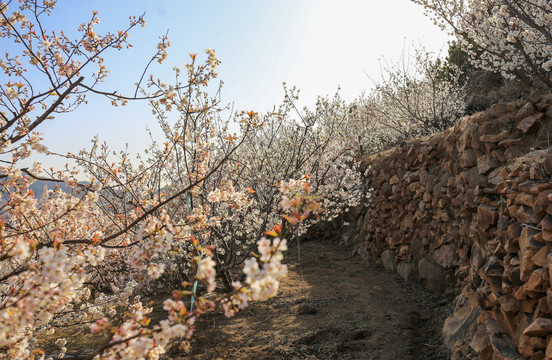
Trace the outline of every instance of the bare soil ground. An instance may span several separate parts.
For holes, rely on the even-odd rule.
[[[358,256],[351,258],[351,252],[328,240],[301,243],[303,276],[298,262],[296,248],[289,250],[286,261],[290,271],[287,279],[282,283],[279,295],[270,301],[254,304],[230,320],[217,312],[206,314],[200,319],[194,336],[190,342],[181,343],[167,354],[170,359],[195,359],[200,360],[223,359],[404,359],[426,359],[437,360],[450,358],[450,353],[439,341],[444,318],[452,312],[451,299],[427,291],[421,284],[404,282],[396,273],[385,270],[381,265],[366,262]]]

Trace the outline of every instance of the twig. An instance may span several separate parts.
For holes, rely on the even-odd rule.
[[[423,345],[435,348],[439,348],[441,346],[435,345],[424,343],[421,344]]]
[[[525,223],[524,223],[521,225],[535,230],[541,231],[543,230],[539,228]]]

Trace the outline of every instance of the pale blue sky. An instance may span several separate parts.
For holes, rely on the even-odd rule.
[[[447,37],[423,15],[423,9],[407,0],[250,0],[154,1],[60,0],[50,22],[57,28],[75,29],[78,24],[89,20],[92,10],[98,11],[102,22],[97,28],[98,32],[123,28],[128,22],[128,16],[146,13],[147,26],[132,33],[130,39],[135,48],[106,56],[106,64],[112,73],[103,87],[107,89],[130,89],[140,76],[143,68],[155,50],[157,38],[168,30],[172,44],[167,61],[152,68],[151,72],[162,78],[171,79],[173,66],[182,66],[191,52],[202,53],[205,48],[215,48],[220,61],[219,77],[224,83],[222,94],[224,103],[233,102],[237,110],[267,111],[283,99],[282,81],[301,90],[301,105],[313,105],[317,95],[333,94],[340,85],[344,99],[352,100],[373,85],[366,74],[375,78],[379,76],[379,58],[394,61],[399,59],[404,48],[413,43],[423,44],[427,49],[446,52]],[[88,145],[91,138],[97,134],[115,149],[121,149],[127,141],[132,151],[137,152],[144,148],[147,141],[145,127],[156,128],[156,121],[147,105],[133,105],[123,108],[112,108],[104,98],[90,98],[90,102],[77,111],[49,121],[42,129],[45,134],[45,145],[54,152],[75,152]],[[48,167],[51,160],[40,158]]]

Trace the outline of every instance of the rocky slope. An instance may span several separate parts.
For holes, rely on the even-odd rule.
[[[552,182],[552,97],[533,96],[528,99],[494,105],[487,111],[462,118],[450,129],[427,138],[408,141],[393,149],[367,159],[364,164],[367,174],[367,185],[373,189],[370,198],[361,210],[353,212],[357,226],[348,241],[358,243],[369,256],[380,258],[386,267],[397,270],[405,280],[422,279],[433,291],[456,294],[455,312],[447,321],[443,330],[444,341],[453,351],[453,358],[498,359],[552,359]]]

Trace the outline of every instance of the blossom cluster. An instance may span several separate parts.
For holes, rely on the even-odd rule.
[[[528,85],[539,84],[549,88],[552,87],[552,55],[552,3],[547,0],[521,1],[501,0],[482,1],[474,0],[460,0],[456,1],[442,0],[412,0],[425,7],[429,16],[444,29],[448,28],[459,37],[461,46],[468,52],[471,62],[477,67],[492,71],[499,72],[507,78],[516,78]]]
[[[404,57],[397,63],[385,63],[382,68],[383,72],[380,80],[373,80],[375,86],[372,92],[360,98],[356,105],[359,116],[367,122],[367,126],[370,130],[370,135],[364,137],[371,142],[365,145],[365,151],[378,151],[392,144],[411,138],[425,136],[438,131],[442,131],[453,125],[456,119],[464,115],[466,108],[465,89],[460,83],[461,71],[453,65],[449,65],[447,76],[443,75],[442,60],[435,54],[426,50],[422,47],[413,48],[413,55],[409,58]]]
[[[88,329],[104,341],[94,352],[95,359],[157,359],[179,338],[192,336],[196,320],[206,311],[220,305],[229,317],[252,302],[274,297],[288,268],[282,263],[290,233],[285,228],[290,225],[302,233],[308,224],[321,220],[331,221],[344,209],[357,205],[362,194],[354,143],[340,130],[349,123],[348,108],[342,100],[320,99],[314,112],[307,109],[293,118],[295,94],[289,91],[278,112],[263,115],[250,111],[224,116],[218,97],[207,94],[209,81],[216,78],[219,63],[214,50],[207,49],[203,65],[195,53],[183,71],[175,68],[176,82],[170,85],[151,76],[136,88],[149,101],[163,133],[165,141],[155,142],[135,159],[126,151],[114,152],[96,137],[89,148],[69,157],[77,167],[55,170],[36,162],[31,169],[21,167],[21,160],[43,150],[40,133],[33,131],[45,120],[85,103],[86,94],[100,94],[117,106],[138,98],[94,89],[108,74],[101,53],[128,46],[129,29],[146,24],[142,18],[132,18],[127,29],[102,35],[95,31],[100,20],[94,11],[89,22],[79,25],[77,39],[47,30],[40,19],[54,11],[56,1],[0,1],[0,35],[21,45],[20,53],[7,54],[0,63],[1,70],[11,81],[0,85],[0,153],[11,155],[11,161],[0,167],[0,185],[2,194],[0,233],[0,357],[9,359],[63,357],[71,353],[72,338],[55,336],[63,329]],[[153,294],[166,296],[163,306],[167,317],[156,322],[151,319],[153,307],[144,300]],[[30,187],[37,180],[48,180],[60,185],[37,198]],[[48,78],[42,91],[22,74],[31,67]],[[164,62],[170,43],[166,37],[162,37],[152,61]],[[50,339],[58,353],[46,353],[37,347],[37,339]],[[242,282],[233,278],[240,267],[244,276]],[[167,296],[165,283],[177,289]],[[85,184],[78,181],[83,175],[91,180]],[[95,64],[96,72],[87,70]]]
[[[279,280],[287,274],[287,266],[281,263],[283,259],[282,253],[287,250],[287,243],[285,239],[275,238],[271,241],[263,237],[257,244],[260,255],[258,258],[252,257],[245,261],[243,271],[246,276],[245,281],[248,286],[243,286],[241,282],[237,281],[232,283],[236,292],[222,302],[222,306],[226,316],[231,317],[238,311],[245,308],[250,301],[263,301],[275,296],[279,287]]]

